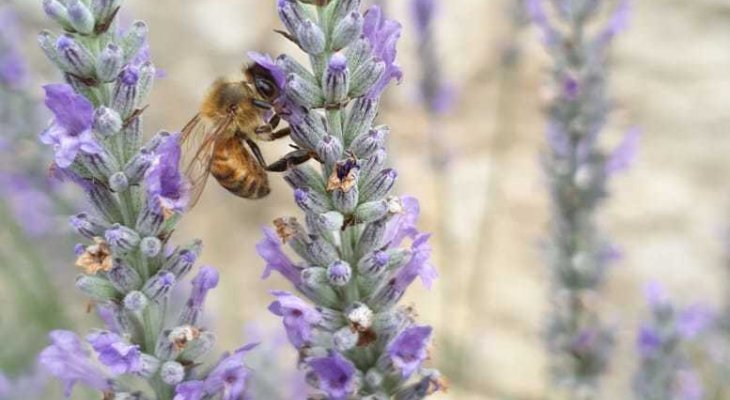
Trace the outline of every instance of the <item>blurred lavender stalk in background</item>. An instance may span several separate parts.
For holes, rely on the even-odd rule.
[[[63,73],[66,83],[45,85],[46,104],[55,117],[40,138],[55,152],[54,173],[57,177],[75,183],[87,196],[91,210],[71,216],[70,224],[87,242],[76,246],[77,265],[82,271],[76,280],[76,287],[94,303],[105,326],[89,333],[83,342],[74,332],[59,330],[50,333],[51,343],[39,356],[40,364],[63,382],[66,396],[70,396],[76,383],[82,384],[103,393],[105,398],[130,399],[191,400],[209,399],[219,395],[230,400],[245,397],[249,372],[243,358],[253,346],[245,346],[231,354],[225,354],[215,366],[205,367],[204,361],[214,345],[216,335],[202,326],[202,312],[208,292],[218,285],[219,275],[212,267],[201,267],[193,279],[189,297],[180,305],[170,294],[192,270],[201,248],[197,241],[184,246],[174,245],[169,239],[188,206],[188,184],[179,170],[180,153],[179,134],[160,132],[143,144],[141,117],[157,73],[149,57],[146,24],[139,20],[122,29],[117,17],[121,0],[66,1],[42,0],[44,10],[64,31],[60,36],[45,30],[38,38],[41,48],[52,63]]]
[[[42,348],[43,339],[49,330],[65,326],[66,319],[58,293],[53,284],[52,270],[58,257],[54,252],[58,246],[36,246],[39,240],[63,242],[55,216],[66,207],[64,199],[48,179],[47,158],[37,149],[37,134],[42,124],[37,102],[32,96],[28,87],[30,71],[20,49],[21,34],[16,11],[11,4],[0,5],[0,116],[0,155],[3,161],[0,165],[0,225],[4,228],[0,236],[0,273],[7,283],[5,290],[15,296],[4,306],[0,334],[0,339],[14,344],[0,348],[0,370],[12,376],[29,372],[34,355]],[[23,335],[18,335],[16,326],[24,326]],[[19,383],[13,387],[27,386]],[[29,381],[29,377],[19,379]]]
[[[614,345],[614,333],[597,310],[608,266],[618,257],[616,248],[600,231],[595,221],[598,208],[607,195],[607,181],[617,172],[626,168],[636,152],[638,132],[630,131],[612,154],[605,154],[599,147],[599,140],[610,109],[606,88],[608,47],[616,34],[626,26],[628,17],[628,1],[621,1],[614,10],[610,20],[595,34],[589,34],[588,25],[598,16],[600,9],[610,7],[610,2],[594,0],[552,0],[552,14],[545,7],[546,0],[529,0],[528,5],[532,19],[539,30],[545,47],[553,61],[551,86],[554,93],[548,106],[547,149],[542,159],[552,202],[552,215],[545,256],[551,277],[550,312],[546,335],[552,377],[556,386],[575,399],[599,399],[599,382],[607,367]]]
[[[309,383],[328,399],[419,399],[441,389],[443,385],[438,372],[424,367],[432,334],[431,326],[416,325],[413,308],[397,305],[407,289],[418,276],[428,286],[437,274],[429,262],[430,252],[429,235],[416,231],[419,204],[414,198],[389,196],[397,176],[396,170],[385,168],[385,135],[390,131],[385,125],[373,126],[382,92],[392,79],[401,79],[401,70],[395,62],[397,41],[401,31],[400,23],[385,18],[378,6],[372,6],[365,14],[360,13],[361,0],[309,1],[278,0],[278,11],[289,38],[308,54],[312,69],[299,64],[287,54],[274,60],[258,54],[251,54],[257,63],[271,71],[283,92],[275,105],[291,126],[291,138],[302,151],[311,155],[319,162],[318,169],[308,165],[289,168],[284,178],[294,189],[295,202],[306,213],[303,224],[293,217],[276,219],[276,231],[265,229],[265,238],[256,248],[267,263],[265,275],[278,270],[307,300],[288,292],[275,291],[270,310],[281,317],[291,344],[297,348]],[[283,241],[302,259],[295,263],[282,251]]]
[[[633,385],[636,398],[640,400],[699,400],[705,398],[700,371],[693,367],[688,344],[692,341],[698,341],[714,323],[714,316],[707,306],[697,304],[681,309],[676,309],[669,299],[664,289],[655,282],[646,287],[646,295],[650,310],[650,318],[641,325],[636,344],[639,357],[639,368],[635,376]]]
[[[263,374],[255,373],[251,380],[251,388],[249,392],[252,399],[306,400],[308,396],[308,387],[303,373],[296,368],[296,363],[292,362],[294,358],[288,357],[290,349],[286,334],[279,327],[274,331],[252,323],[246,325],[246,342],[254,342],[261,343],[255,352],[250,353],[247,363],[253,371],[267,371]]]

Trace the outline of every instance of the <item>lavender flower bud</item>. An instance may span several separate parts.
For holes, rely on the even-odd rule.
[[[324,103],[324,99],[321,88],[313,82],[294,74],[290,74],[287,79],[286,88],[286,93],[288,97],[308,108],[316,108],[321,107]]]
[[[359,223],[366,223],[378,220],[388,215],[390,207],[388,201],[384,199],[378,200],[360,204],[355,211],[355,220]]]
[[[300,166],[291,169],[285,174],[284,179],[294,188],[309,188],[320,193],[325,193],[325,185],[324,181],[318,172],[310,166],[305,165],[304,166]]]
[[[89,34],[93,32],[95,25],[94,17],[89,9],[85,4],[78,0],[67,0],[67,9],[69,24],[78,32],[84,34]]]
[[[353,11],[344,18],[342,19],[336,24],[332,34],[332,43],[331,47],[336,51],[344,48],[359,37],[362,31],[363,23],[363,19],[359,12]]]
[[[94,131],[101,135],[101,136],[108,137],[115,135],[122,129],[122,120],[118,113],[114,110],[104,106],[101,106],[95,111],[94,116],[93,127]]]
[[[323,137],[317,147],[317,152],[320,159],[324,162],[326,170],[332,170],[342,155],[343,149],[342,145],[339,139],[330,135],[328,135]]]
[[[302,79],[306,81],[308,85],[316,86],[319,90],[319,85],[316,78],[309,70],[293,58],[285,54],[277,57],[277,64],[289,75],[295,75]]]
[[[98,24],[102,24],[112,17],[123,0],[92,0],[91,7],[92,12]]]
[[[120,258],[115,258],[113,261],[113,267],[108,272],[108,277],[110,281],[120,292],[125,293],[139,289],[142,284],[142,279],[138,273],[124,260]]]
[[[160,376],[163,382],[169,385],[173,386],[178,384],[184,380],[185,376],[185,370],[183,366],[179,363],[174,361],[170,361],[163,363],[160,369]]]
[[[44,29],[39,35],[37,40],[40,47],[47,58],[53,63],[60,68],[61,65],[59,59],[58,54],[56,50],[56,44],[57,38],[50,32]]]
[[[136,108],[138,96],[138,84],[140,77],[140,72],[138,68],[133,66],[129,66],[122,71],[117,79],[112,97],[112,107],[117,110],[122,118],[128,118]]]
[[[373,180],[365,184],[363,188],[361,197],[362,201],[368,201],[372,199],[378,199],[383,197],[388,194],[390,190],[393,186],[397,177],[397,172],[392,169],[385,169],[373,178]]]
[[[55,21],[60,25],[66,29],[72,28],[69,21],[69,17],[67,9],[63,4],[56,0],[43,0],[42,6],[44,11],[46,15]]]
[[[132,229],[117,223],[113,225],[106,231],[104,236],[107,242],[113,250],[122,253],[126,253],[136,248],[140,240],[140,236],[136,231]]]
[[[113,82],[118,76],[124,65],[124,55],[122,49],[114,43],[109,43],[100,54],[96,69],[98,79],[102,82]]]
[[[333,334],[333,342],[337,350],[341,352],[345,352],[354,348],[357,344],[359,337],[358,333],[354,331],[349,327],[343,327]]]
[[[125,62],[129,62],[133,57],[137,55],[142,48],[147,43],[148,27],[143,21],[135,21],[129,29],[122,41],[122,47],[125,57]]]
[[[162,242],[157,237],[151,236],[143,238],[140,242],[140,250],[143,255],[149,258],[156,257],[160,252],[162,248]]]
[[[108,224],[102,220],[86,213],[80,213],[70,217],[70,224],[75,231],[86,238],[91,239],[102,236],[105,231],[108,227]]]
[[[317,55],[322,53],[325,49],[326,41],[324,33],[320,27],[310,20],[306,20],[298,27],[296,36],[301,47],[308,53],[312,55]]]
[[[360,172],[360,180],[361,184],[367,185],[372,179],[376,174],[380,172],[385,164],[386,154],[384,150],[380,149],[375,152],[372,156],[363,161],[359,163],[361,167]]]
[[[109,177],[109,187],[113,192],[118,193],[125,191],[129,186],[129,182],[127,176],[122,172],[116,172]]]
[[[131,184],[135,184],[141,181],[152,162],[155,156],[155,154],[145,149],[141,149],[127,164],[124,168],[124,172]]]
[[[338,295],[330,285],[328,277],[327,269],[320,267],[310,267],[301,271],[301,284],[303,292],[310,298],[314,300],[319,304],[322,304],[329,307],[335,306],[339,300]]]
[[[367,277],[377,276],[385,270],[390,261],[390,258],[388,252],[378,250],[371,253],[360,259],[357,268],[359,273]]]
[[[125,309],[135,313],[140,313],[146,308],[149,303],[148,297],[143,293],[139,291],[132,291],[125,296],[123,301]]]
[[[278,0],[278,13],[281,20],[289,32],[293,35],[297,35],[297,28],[304,23],[305,13],[301,6],[294,0]]]
[[[159,369],[161,363],[158,359],[153,356],[146,354],[142,353],[140,357],[141,359],[141,367],[138,373],[141,377],[148,379],[155,375]]]
[[[159,208],[154,204],[150,204],[149,199],[138,216],[135,227],[140,234],[148,236],[153,236],[158,234],[164,221],[164,216],[159,212]]]
[[[328,266],[327,271],[327,276],[329,283],[335,286],[340,287],[344,286],[348,284],[352,275],[352,270],[350,266],[346,261],[338,260]]]
[[[347,95],[349,91],[349,70],[347,66],[347,59],[342,53],[334,53],[329,61],[323,77],[323,88],[325,100],[328,105],[339,105],[347,99]]]
[[[373,251],[382,245],[381,241],[386,228],[386,221],[381,220],[370,223],[366,226],[361,235],[357,246],[358,254],[363,255]]]
[[[391,131],[387,126],[382,125],[372,129],[366,134],[357,137],[350,146],[350,150],[357,158],[367,158],[373,155],[378,150],[384,147],[386,135]]]
[[[307,225],[311,231],[319,235],[325,236],[332,232],[341,230],[344,222],[344,216],[340,213],[336,211],[332,211],[322,214],[308,214],[306,219]]]
[[[326,121],[323,116],[310,110],[301,120],[296,122],[291,126],[292,130],[291,135],[292,140],[298,145],[306,149],[315,150],[319,142],[327,133]]]
[[[163,269],[171,272],[180,280],[189,273],[197,259],[200,250],[199,241],[197,244],[189,248],[178,249],[168,258],[163,266]]]
[[[339,188],[335,189],[332,194],[332,202],[336,210],[344,214],[349,214],[353,212],[356,208],[358,204],[359,198],[359,190],[357,186],[353,186],[348,190],[343,190]]]
[[[307,245],[304,254],[299,255],[309,260],[312,264],[319,265],[329,265],[338,259],[337,249],[329,242],[319,237],[314,237]]]
[[[143,64],[140,68],[139,77],[139,81],[137,91],[137,100],[135,105],[138,109],[143,105],[142,102],[148,97],[152,90],[157,71],[152,63],[148,61]]]
[[[102,181],[111,176],[115,172],[119,170],[119,167],[116,158],[112,156],[109,152],[103,150],[95,154],[85,154],[82,160],[85,167],[92,173],[94,178]]]
[[[299,189],[295,189],[294,193],[295,201],[301,209],[308,213],[318,214],[327,212],[330,208],[328,199],[324,196],[307,188],[303,188]]]
[[[71,73],[81,78],[86,78],[93,77],[95,70],[95,62],[94,57],[90,51],[80,44],[70,35],[62,35],[57,38],[56,44],[57,60],[61,68],[66,72]]]
[[[384,374],[376,368],[370,368],[366,373],[364,377],[364,381],[366,385],[373,388],[377,388],[381,386],[384,380]],[[376,397],[368,400],[379,400],[381,397]],[[387,395],[382,399],[388,399]]]
[[[371,99],[363,97],[356,99],[348,115],[345,123],[344,136],[346,144],[351,142],[356,138],[369,130],[376,115],[378,110],[378,101],[375,99]]]
[[[216,337],[214,333],[207,331],[199,332],[198,337],[188,343],[187,345],[179,356],[179,360],[188,360],[192,361],[201,359],[211,351],[215,345],[216,341]]]
[[[95,276],[81,275],[77,277],[75,284],[76,288],[93,300],[103,302],[119,298],[120,294],[112,284],[108,280]]]
[[[349,97],[354,98],[365,95],[375,83],[380,81],[384,75],[387,67],[385,62],[377,58],[372,58],[372,59],[361,64],[354,72],[351,77]]]
[[[176,282],[175,275],[166,271],[160,271],[148,280],[143,287],[142,292],[147,295],[149,299],[158,303],[164,300]]]
[[[358,12],[361,4],[361,0],[339,0],[335,6],[335,8],[332,12],[332,20],[339,21],[347,17],[351,13]]]
[[[372,58],[372,47],[369,42],[366,38],[360,38],[353,43],[345,49],[345,54],[348,60],[350,69],[353,71],[357,71],[360,67],[362,63]]]

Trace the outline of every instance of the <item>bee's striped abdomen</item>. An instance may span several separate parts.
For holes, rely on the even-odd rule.
[[[237,196],[250,199],[257,199],[268,195],[270,191],[267,173],[251,155],[238,138],[231,137],[219,140],[215,147],[210,171],[222,186]]]

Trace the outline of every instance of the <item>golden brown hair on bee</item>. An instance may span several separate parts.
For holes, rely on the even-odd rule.
[[[270,189],[267,173],[244,146],[240,138],[235,137],[221,139],[216,143],[211,162],[210,171],[222,186],[237,196],[250,199],[256,199],[269,195]]]

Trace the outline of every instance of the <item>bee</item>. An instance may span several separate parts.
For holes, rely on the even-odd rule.
[[[182,129],[181,140],[184,157],[182,167],[191,184],[190,207],[194,206],[200,198],[209,176],[213,175],[222,187],[237,196],[249,199],[259,199],[271,193],[267,171],[283,172],[292,165],[298,165],[314,157],[311,152],[297,148],[273,164],[267,165],[256,141],[273,141],[290,135],[290,127],[277,130],[281,117],[275,112],[273,104],[279,96],[279,90],[269,71],[255,63],[243,69],[245,80],[216,80],[203,101],[197,114]]]

